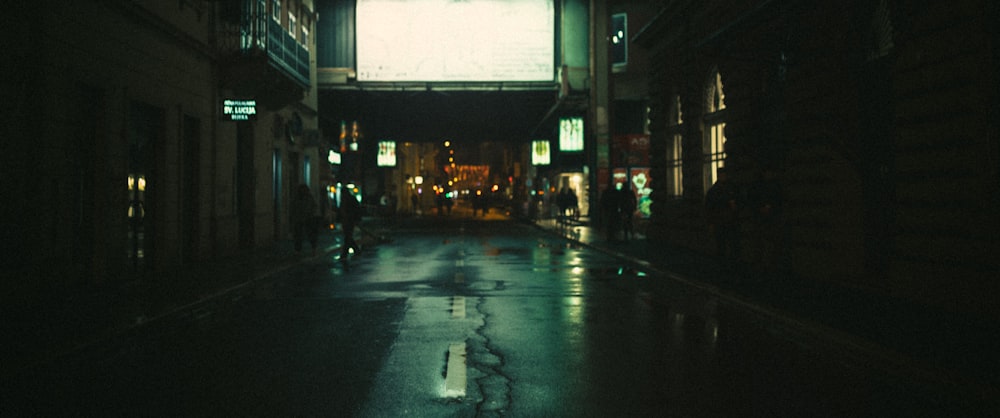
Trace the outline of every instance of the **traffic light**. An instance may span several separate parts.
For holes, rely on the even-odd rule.
[[[622,13],[612,15],[611,21],[610,50],[610,55],[612,66],[623,66],[627,64],[628,46],[627,14]]]

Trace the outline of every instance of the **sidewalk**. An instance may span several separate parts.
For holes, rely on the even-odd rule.
[[[915,303],[853,289],[833,283],[818,283],[787,275],[766,275],[736,268],[725,268],[713,257],[695,251],[658,242],[655,246],[642,235],[628,242],[608,242],[598,229],[587,224],[586,220],[571,225],[560,225],[553,219],[535,221],[536,226],[601,251],[644,265],[783,323],[828,338],[833,338],[851,348],[892,364],[888,366],[948,384],[974,398],[981,399],[998,409],[1000,402],[1000,327],[981,318],[931,310]]]
[[[302,254],[297,254],[291,239],[274,242],[270,245],[221,259],[195,263],[173,270],[155,272],[138,279],[109,285],[99,289],[71,287],[28,296],[2,307],[4,318],[0,329],[7,340],[0,350],[0,354],[6,363],[4,373],[17,371],[93,344],[113,335],[128,332],[146,323],[186,309],[191,309],[202,303],[237,290],[269,276],[294,267],[300,264],[334,254],[340,249],[340,231],[321,230],[318,237],[316,256],[312,255],[310,244],[304,243]]]

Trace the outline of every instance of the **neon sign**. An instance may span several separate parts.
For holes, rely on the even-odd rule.
[[[256,120],[257,110],[256,100],[237,100],[227,99],[223,101],[223,114],[228,120],[235,121],[239,121]]]

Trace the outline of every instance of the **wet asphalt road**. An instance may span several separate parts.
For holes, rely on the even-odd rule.
[[[937,386],[888,371],[875,362],[763,318],[661,275],[536,229],[494,216],[486,220],[457,216],[414,219],[396,226],[390,242],[368,248],[351,260],[351,270],[325,257],[190,310],[37,368],[4,384],[3,416],[484,416],[538,417],[545,416],[967,416],[986,414],[974,406],[964,406]]]

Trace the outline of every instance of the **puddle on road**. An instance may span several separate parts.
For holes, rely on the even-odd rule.
[[[491,247],[493,246],[485,248],[484,253],[487,256],[495,257],[500,255],[517,256],[523,256],[529,254],[530,250],[525,248],[517,247]]]
[[[636,278],[637,279],[648,277],[648,273],[630,266],[583,267],[570,265],[557,265],[555,264],[549,267],[536,267],[531,270],[534,272],[541,272],[558,273],[564,271],[569,271],[575,276],[590,278],[601,280],[624,279]]]

